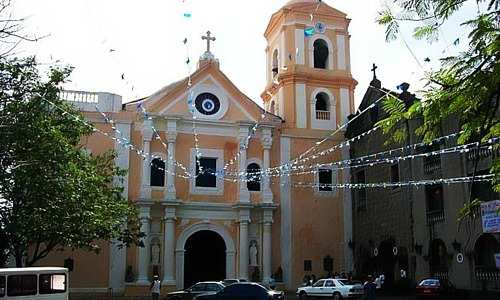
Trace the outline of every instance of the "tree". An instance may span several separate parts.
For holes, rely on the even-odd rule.
[[[384,109],[390,113],[389,117],[379,122],[385,133],[391,133],[393,142],[406,137],[405,129],[398,126],[403,121],[413,119],[422,119],[422,124],[415,132],[428,142],[438,136],[443,122],[450,118],[459,118],[462,130],[457,142],[462,143],[478,142],[479,147],[489,143],[490,139],[500,136],[499,110],[500,98],[500,0],[395,0],[395,4],[401,12],[396,14],[389,7],[380,12],[377,20],[379,24],[386,26],[386,37],[388,41],[396,39],[400,29],[400,23],[415,23],[414,37],[432,42],[438,39],[441,26],[467,3],[476,3],[479,8],[477,15],[461,24],[462,30],[470,30],[469,38],[470,42],[467,50],[455,56],[441,58],[439,70],[427,74],[427,83],[423,95],[423,101],[419,101],[407,106],[395,97],[389,97],[384,103]],[[500,192],[500,158],[496,157],[492,165],[491,172],[494,176],[495,189]],[[472,201],[464,209],[462,213],[467,216],[479,205],[479,201]],[[493,146],[498,150],[498,143]]]
[[[70,74],[71,68],[52,69],[45,81],[41,78],[34,58],[22,59],[0,58],[0,236],[6,245],[6,253],[15,256],[17,266],[31,266],[51,252],[65,248],[99,251],[97,241],[117,238],[125,245],[138,242],[141,236],[136,208],[122,196],[122,188],[113,185],[114,180],[121,177],[126,171],[114,167],[114,152],[90,156],[80,144],[81,138],[93,133],[92,128],[83,122],[84,118],[70,105],[59,99],[60,86]]]
[[[16,18],[12,16],[9,11],[11,4],[11,0],[0,0],[0,58],[8,55],[15,49],[17,45],[23,41],[29,41],[33,42],[38,40],[39,38],[35,36],[31,37],[23,33],[22,32],[22,24],[25,18]]]

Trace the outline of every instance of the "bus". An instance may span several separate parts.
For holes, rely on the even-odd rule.
[[[43,299],[60,300],[69,300],[68,282],[69,280],[67,268],[53,267],[30,267],[28,268],[0,268],[0,300],[39,300]]]

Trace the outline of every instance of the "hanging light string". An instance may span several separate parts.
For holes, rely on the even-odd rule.
[[[417,187],[422,186],[444,184],[458,184],[474,182],[489,182],[493,181],[495,174],[488,174],[486,175],[478,175],[474,178],[471,176],[466,177],[446,178],[428,180],[424,180],[400,182],[389,182],[367,183],[360,183],[330,184],[313,184],[306,182],[299,182],[287,184],[285,183],[281,184],[281,186],[289,185],[298,188],[330,189],[333,191],[333,189],[356,189],[379,188],[384,188],[411,187],[415,186]]]
[[[167,164],[167,160],[164,160],[161,156],[155,155],[148,153],[136,146],[128,139],[124,137],[122,132],[116,127],[116,122],[109,118],[105,117],[105,122],[110,124],[112,129],[115,134],[119,134],[119,137],[110,134],[98,128],[91,123],[85,120],[85,118],[80,118],[80,116],[73,114],[62,108],[57,105],[51,101],[44,98],[42,99],[63,113],[63,115],[67,115],[76,121],[81,123],[89,128],[94,132],[96,132],[118,143],[122,147],[130,151],[133,151],[144,160],[150,160],[151,167],[153,159],[158,159]],[[175,173],[170,173],[167,169],[166,171],[167,173],[185,179],[189,179],[189,176],[185,176]]]
[[[271,172],[277,169],[282,170],[287,170],[298,164],[309,160],[310,160],[314,155],[315,159],[322,155],[317,155],[313,152],[310,156],[305,156],[313,151],[318,147],[330,139],[330,138],[338,133],[365,113],[373,108],[380,102],[389,95],[391,91],[387,90],[388,91],[383,91],[385,95],[383,95],[366,108],[358,113],[352,118],[339,127],[335,130],[331,132],[328,136],[317,142],[311,147],[307,150],[294,159],[284,164],[275,167],[271,167],[264,171]],[[345,145],[337,148],[341,148],[348,145],[344,143],[340,144]],[[323,156],[325,154],[323,150]],[[333,146],[337,147],[338,145]]]
[[[195,108],[194,93],[191,88],[192,88],[192,72],[190,55],[187,34],[183,41],[185,48],[185,62],[187,73],[188,82],[186,91],[188,96],[187,101],[188,109],[192,116],[192,130],[194,141],[195,150],[196,168],[198,169],[192,170],[191,176],[196,177],[204,173],[203,168],[200,163],[201,154],[199,146],[199,137],[196,124],[197,117],[195,112]],[[186,11],[182,15],[187,19],[191,19],[192,14]],[[199,169],[199,173],[197,176],[196,173]],[[181,3],[185,4],[185,0]]]
[[[371,167],[382,164],[391,164],[409,159],[411,159],[441,155],[453,154],[458,152],[461,154],[471,152],[469,151],[477,149],[492,150],[494,145],[498,144],[500,138],[496,137],[489,140],[489,145],[478,148],[479,144],[478,142],[471,143],[448,148],[435,151],[417,154],[395,157],[364,161],[363,163],[357,164],[351,164],[352,160],[349,160],[336,162],[313,165],[314,170],[310,171],[304,171],[300,169],[296,170],[298,172],[290,172],[286,174],[282,174],[277,176],[295,176],[313,174],[319,173],[319,168],[326,168],[333,171],[348,169],[354,169],[362,167]],[[247,181],[253,181],[261,177],[258,175],[253,175],[253,172]],[[274,174],[269,177],[276,177]],[[331,168],[334,166],[338,166],[339,167]]]
[[[239,161],[242,151],[238,146],[238,151],[236,155],[235,155],[231,158],[224,164],[223,169],[224,174],[227,172],[228,168],[232,166]],[[248,133],[246,138],[245,141],[245,145],[249,145],[249,143],[250,139],[254,137],[257,131],[260,124],[258,120],[252,127]],[[261,120],[263,121],[265,118],[265,114],[261,114]]]
[[[154,125],[154,122],[152,117],[146,110],[142,104],[143,103],[139,103],[137,106],[138,111],[140,110],[145,120],[150,120],[154,138],[160,142],[165,150],[167,151],[167,160],[169,160],[173,162],[175,166],[180,168],[185,174],[189,176],[191,174],[190,173],[187,167],[186,167],[181,163],[176,160],[175,159],[172,154],[170,149],[167,144],[161,137],[160,133],[156,128]]]
[[[327,163],[310,164],[308,165],[293,166],[290,170],[301,170],[320,167],[323,166],[329,166],[355,163],[356,162],[363,162],[368,159],[375,158],[387,155],[392,155],[393,152],[415,149],[419,147],[431,146],[435,143],[440,143],[445,140],[448,140],[461,134],[463,131],[451,134],[445,136],[439,137],[433,140],[428,143],[423,142],[409,145],[384,151],[371,154],[361,157],[339,161]],[[327,152],[331,152],[337,148],[356,141],[367,135],[371,134],[377,128],[373,128],[340,144],[324,150]],[[252,175],[265,175],[273,177],[281,176],[281,174],[286,174],[281,170],[278,169],[271,172],[259,171],[252,173]],[[318,155],[323,155],[326,154],[322,152]]]

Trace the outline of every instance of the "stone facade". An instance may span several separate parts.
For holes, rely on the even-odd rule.
[[[493,252],[500,250],[500,236],[496,234],[482,234],[480,216],[474,221],[458,223],[459,211],[468,202],[471,191],[471,183],[462,184],[440,184],[425,186],[353,190],[353,240],[350,245],[354,250],[356,272],[360,275],[384,273],[389,286],[401,281],[401,270],[405,270],[408,280],[416,282],[428,276],[447,278],[459,289],[499,288],[498,281],[500,272],[494,267]],[[360,182],[360,174],[365,176],[365,183],[384,182],[401,182],[472,176],[474,156],[477,151],[468,151],[424,156],[371,166],[365,163],[365,167],[351,168],[351,182]],[[421,122],[416,120],[402,125],[409,129],[405,143],[400,145],[386,144],[387,137],[380,130],[351,144],[351,157],[352,159],[405,146],[405,152],[394,151],[378,158],[386,158],[425,153],[451,148],[458,144],[455,136],[426,147],[407,147],[421,142],[414,132]],[[350,125],[346,137],[351,138],[375,127],[378,121],[384,119],[386,115],[378,99],[389,93],[403,101],[408,105],[417,99],[407,91],[409,87],[404,84],[400,86],[404,92],[394,92],[381,87],[380,81],[374,78],[367,90],[358,111],[363,111],[376,101],[376,105]],[[478,198],[483,201],[499,199],[488,184],[475,183],[472,189],[472,199]],[[493,157],[498,154],[491,150],[482,149],[476,174],[487,174]],[[446,136],[460,131],[457,118],[450,118],[442,124],[441,135]],[[484,250],[484,247],[497,250]],[[457,261],[463,257],[463,262]]]

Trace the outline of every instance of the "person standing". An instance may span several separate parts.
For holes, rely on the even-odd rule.
[[[155,300],[159,300],[160,293],[161,287],[161,282],[158,275],[154,275],[153,278],[153,280],[150,286],[151,294],[152,298],[150,299]]]
[[[365,300],[375,300],[376,298],[376,290],[377,286],[376,285],[373,281],[373,277],[370,275],[369,274],[367,282],[364,285]]]

